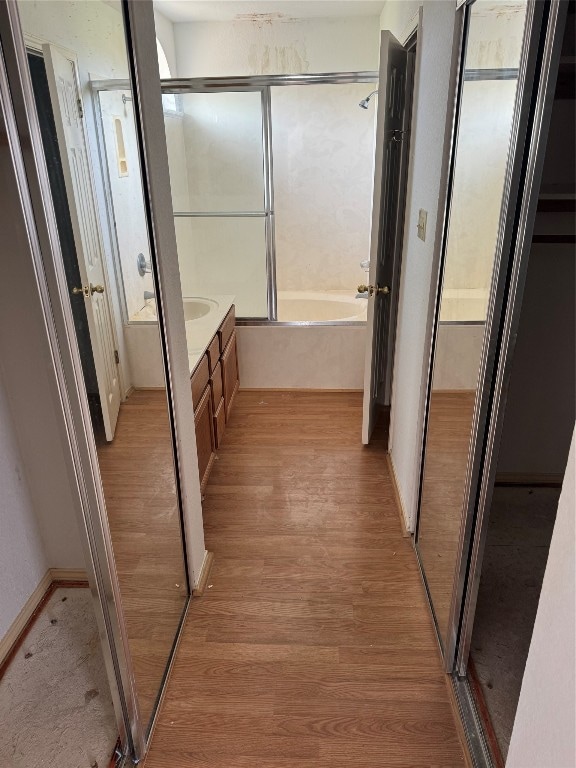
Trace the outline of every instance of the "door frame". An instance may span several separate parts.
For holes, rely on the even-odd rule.
[[[388,288],[388,296],[379,299],[378,293],[368,295],[367,330],[364,359],[363,390],[362,440],[365,445],[370,443],[377,419],[378,408],[390,406],[392,386],[394,349],[399,301],[401,267],[406,228],[405,212],[408,196],[409,164],[413,148],[412,115],[416,90],[418,58],[414,53],[421,16],[420,12],[416,17],[416,25],[408,35],[406,42],[401,42],[388,30],[380,30],[380,65],[378,75],[378,102],[375,125],[374,177],[372,203],[369,282],[375,285],[379,281],[378,272],[381,265],[380,259],[385,247],[382,240],[383,224],[388,217],[385,206],[389,196],[384,194],[386,182],[385,171],[387,140],[383,133],[387,106],[382,103],[383,87],[382,79],[387,70],[389,55],[382,59],[383,46],[386,38],[403,49],[406,56],[406,77],[404,91],[398,182],[399,192],[396,210],[392,212],[396,236],[393,253],[389,257],[391,279]],[[375,362],[377,348],[382,349],[383,369],[383,403],[379,402],[375,379],[377,374]],[[382,329],[377,318],[384,316],[385,311],[381,303],[386,299],[388,303],[388,322]],[[387,42],[386,49],[388,55],[390,50]]]

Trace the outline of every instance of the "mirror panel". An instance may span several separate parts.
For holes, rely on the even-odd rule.
[[[106,508],[104,524],[109,530],[131,657],[140,714],[144,726],[150,724],[189,595],[173,435],[156,294],[155,257],[149,237],[132,98],[123,18],[120,4],[96,1],[63,3],[46,0],[40,3],[18,3],[26,43],[43,66],[48,84],[42,99],[37,98],[37,109],[50,124],[55,140],[48,166],[58,166],[65,183],[59,187],[52,167],[50,178],[74,323],[73,329],[80,352]]]
[[[499,222],[510,143],[527,2],[498,3],[476,0],[470,11],[452,195],[435,342],[417,536],[417,548],[426,579],[441,640],[445,644],[449,629],[450,613],[456,578],[470,447],[473,436],[473,419],[499,227]]]

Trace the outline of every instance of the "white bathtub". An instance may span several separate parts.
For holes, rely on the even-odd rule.
[[[339,322],[366,321],[367,313],[367,299],[357,298],[353,293],[346,291],[328,291],[324,292],[304,291],[279,291],[277,296],[278,322]]]

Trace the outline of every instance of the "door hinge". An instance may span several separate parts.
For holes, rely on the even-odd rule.
[[[77,101],[78,113],[80,118],[83,118],[84,116],[83,104],[81,98],[78,98]]]
[[[114,350],[114,356],[115,362],[118,366],[120,362],[119,354],[117,350]]]

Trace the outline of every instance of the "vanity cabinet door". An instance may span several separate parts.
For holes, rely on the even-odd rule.
[[[221,358],[225,406],[225,410],[226,422],[228,422],[234,397],[239,387],[239,381],[236,338],[236,331],[233,331]]]
[[[215,411],[218,409],[223,396],[222,366],[219,360],[210,379],[212,390],[213,403]]]
[[[208,357],[205,353],[191,377],[191,388],[193,404],[195,409],[199,406],[203,394],[209,382],[210,375],[209,362]]]
[[[205,390],[195,411],[195,425],[198,461],[198,465],[201,490],[203,492],[205,488],[214,458],[215,442],[214,435],[212,397],[209,385]]]

